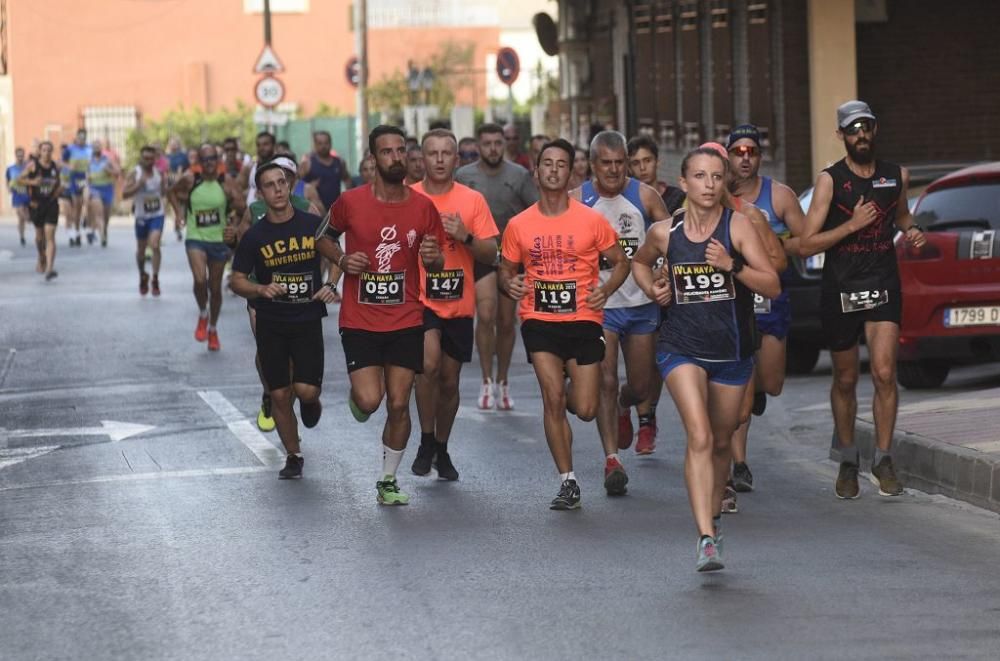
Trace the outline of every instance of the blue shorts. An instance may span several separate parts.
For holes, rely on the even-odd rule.
[[[788,335],[791,322],[791,311],[790,298],[787,291],[783,291],[779,297],[770,301],[771,307],[770,312],[756,314],[757,326],[761,334],[773,336],[780,340],[785,339]]]
[[[670,372],[679,365],[691,364],[701,368],[707,373],[710,382],[726,385],[741,386],[746,385],[752,376],[754,364],[752,358],[735,361],[707,361],[678,354],[657,352],[656,361],[662,379],[665,380]]]
[[[185,248],[189,251],[193,250],[202,252],[206,254],[209,262],[227,262],[230,256],[230,248],[224,243],[211,242],[193,239],[185,239]]]
[[[603,325],[604,330],[615,333],[620,336],[629,335],[641,335],[655,333],[660,323],[660,308],[655,302],[643,305],[625,308],[613,308],[604,310]]]
[[[164,224],[165,216],[161,215],[155,217],[151,217],[143,219],[136,218],[135,223],[135,235],[138,240],[146,240],[152,231],[162,232]]]
[[[30,197],[28,194],[16,193],[12,193],[12,207],[16,208],[29,207]]]
[[[74,196],[79,196],[83,195],[87,177],[86,173],[81,173],[73,172],[70,176],[68,191],[69,195]]]
[[[90,185],[90,198],[99,198],[107,209],[112,206],[114,198],[114,186],[110,184],[106,185]]]

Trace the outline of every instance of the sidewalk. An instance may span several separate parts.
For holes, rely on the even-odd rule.
[[[893,443],[893,454],[897,471],[906,486],[932,493],[938,493],[1000,512],[1000,387],[934,398],[900,407]],[[874,427],[872,418],[869,414],[858,417],[855,438],[864,464],[870,463],[874,445]],[[831,458],[839,462],[839,454],[835,448],[830,453]]]

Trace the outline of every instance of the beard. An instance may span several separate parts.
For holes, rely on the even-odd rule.
[[[874,161],[875,155],[875,143],[873,138],[868,138],[852,144],[845,139],[844,143],[846,151],[849,157],[855,162],[862,165],[867,165]],[[866,151],[859,151],[858,146],[867,145]]]
[[[500,165],[504,158],[503,153],[494,159],[492,159],[485,155],[481,154],[480,157],[488,166],[494,168]]]
[[[407,171],[405,166],[401,163],[397,163],[386,168],[376,165],[379,176],[387,183],[394,184],[402,184],[406,177]]]

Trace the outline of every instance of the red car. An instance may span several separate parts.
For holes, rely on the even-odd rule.
[[[961,169],[930,183],[913,210],[916,221],[925,231],[927,244],[919,250],[907,245],[900,234],[896,243],[903,294],[903,308],[898,361],[898,382],[908,388],[937,388],[944,382],[953,365],[1000,361],[1000,161]]]

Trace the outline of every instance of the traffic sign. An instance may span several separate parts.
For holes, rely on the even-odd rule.
[[[254,91],[256,99],[261,105],[268,108],[272,108],[276,106],[283,100],[285,92],[283,84],[279,79],[269,75],[259,78],[256,84]]]
[[[274,51],[269,44],[266,44],[257,59],[254,69],[254,73],[279,73],[284,71],[283,66]]]
[[[353,56],[346,62],[345,72],[348,83],[356,88],[360,85],[360,70],[359,61],[357,56]]]
[[[518,78],[520,67],[519,57],[514,49],[508,47],[504,47],[499,50],[497,54],[496,65],[496,71],[501,82],[509,86],[513,84]]]

